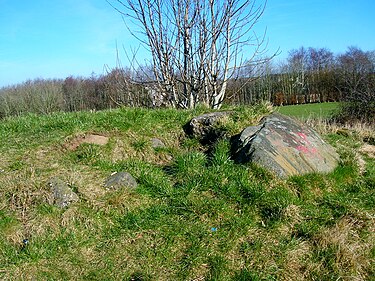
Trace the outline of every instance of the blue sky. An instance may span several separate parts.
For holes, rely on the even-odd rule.
[[[138,44],[127,31],[119,14],[104,0],[0,0],[0,87],[37,78],[64,78],[70,75],[88,77],[93,72],[99,75],[105,73],[104,66],[114,67],[116,63],[116,44],[118,45],[122,62],[126,65],[126,58],[122,48],[136,48]],[[336,53],[344,52],[348,46],[356,46],[366,51],[375,49],[375,0],[269,0],[264,14],[255,30],[261,34],[266,27],[269,41],[268,48],[271,52],[279,48],[283,52],[279,55],[278,60],[285,58],[290,50],[302,47],[325,47]]]

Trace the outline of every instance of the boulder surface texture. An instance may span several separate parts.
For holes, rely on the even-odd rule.
[[[335,169],[338,163],[339,157],[333,147],[323,141],[323,139],[311,128],[289,117],[277,113],[274,113],[262,119],[260,125],[249,127],[243,130],[241,134],[235,137],[232,144],[233,158],[237,163],[253,162],[273,172],[280,177],[284,178],[293,175],[299,175],[316,172],[321,173],[328,173]]]

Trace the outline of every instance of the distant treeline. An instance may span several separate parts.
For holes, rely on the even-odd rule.
[[[375,51],[364,51],[355,47],[349,47],[345,53],[336,55],[326,48],[301,48],[290,51],[286,59],[277,65],[273,62],[243,69],[229,82],[225,102],[227,104],[252,104],[266,100],[278,105],[339,101],[349,102],[357,107],[348,110],[366,119],[371,119],[375,114]],[[57,111],[100,110],[122,106],[143,107],[157,107],[165,105],[158,90],[142,71],[136,71],[124,68],[116,68],[103,75],[86,78],[72,76],[65,79],[56,79],[50,80],[40,79],[29,81],[0,89],[0,117],[12,116],[30,112],[46,114]]]
[[[105,75],[86,78],[69,76],[65,79],[37,79],[27,81],[21,84],[5,87],[0,90],[0,117],[19,115],[27,113],[47,114],[58,111],[70,112],[88,110],[100,110],[114,108],[121,106],[138,106],[147,107],[151,106],[151,101],[148,95],[148,91],[143,85],[132,83],[123,69],[115,69]]]
[[[355,47],[349,47],[347,51],[343,54],[335,55],[327,49],[323,48],[318,49],[301,47],[300,49],[290,51],[287,59],[283,62],[276,66],[271,64],[263,66],[262,75],[250,83],[244,83],[244,79],[240,79],[232,82],[232,88],[233,94],[227,96],[233,98],[229,101],[241,104],[246,104],[256,102],[260,99],[271,101],[275,105],[284,105],[321,102],[363,100],[374,101],[375,57],[375,51],[365,52]]]

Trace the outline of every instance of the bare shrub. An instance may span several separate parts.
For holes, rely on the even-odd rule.
[[[4,88],[0,90],[0,117],[4,117],[23,114],[26,113],[49,114],[56,111],[62,110],[63,105],[62,88],[62,80],[49,80],[37,79],[35,80],[29,80],[21,84]]]
[[[338,119],[344,122],[349,122],[357,120],[364,122],[375,122],[375,52],[365,52],[358,48],[354,47],[349,47],[347,53],[338,56],[338,61],[339,65],[338,72],[340,80],[339,81],[339,88],[342,93],[343,101]]]

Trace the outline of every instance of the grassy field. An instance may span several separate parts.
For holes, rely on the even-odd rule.
[[[319,103],[311,104],[291,105],[278,107],[277,110],[278,111],[283,114],[304,119],[313,118],[325,118],[329,117],[333,114],[336,113],[339,107],[339,103],[335,102],[331,102],[329,103]]]
[[[345,135],[336,130],[325,130],[324,138],[336,147],[341,157],[341,163],[335,171],[327,175],[310,174],[281,180],[255,165],[238,165],[229,160],[229,143],[225,140],[219,142],[209,152],[196,141],[185,137],[182,126],[193,117],[206,111],[201,108],[193,111],[128,109],[87,113],[58,113],[46,116],[31,115],[0,120],[0,279],[9,280],[369,280],[374,276],[375,238],[374,210],[375,160],[358,151],[364,144],[361,132],[351,131]],[[256,108],[236,108],[234,115],[223,124],[230,134],[239,133],[242,128],[255,123],[270,110],[260,105]],[[63,210],[51,203],[49,179],[56,176],[66,181],[81,199]],[[103,185],[106,178],[116,171],[129,171],[139,183],[138,189],[111,191],[104,189]],[[107,145],[81,144],[75,149],[70,148],[72,143],[83,135],[93,133],[109,137]],[[158,137],[166,144],[165,148],[152,148],[150,138]]]

